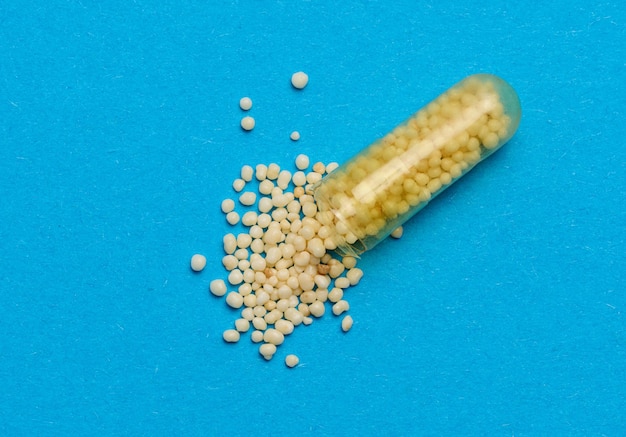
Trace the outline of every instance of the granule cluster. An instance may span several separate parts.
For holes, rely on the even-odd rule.
[[[224,253],[222,263],[228,273],[226,279],[212,280],[208,289],[216,296],[223,296],[230,307],[240,310],[240,317],[235,320],[233,327],[222,332],[224,341],[231,343],[239,341],[242,334],[250,331],[251,342],[259,343],[259,353],[269,361],[289,335],[300,325],[310,325],[315,319],[323,316],[328,308],[336,316],[342,316],[341,329],[347,332],[353,325],[352,317],[343,314],[349,310],[349,304],[344,295],[346,289],[359,283],[364,273],[357,266],[357,259],[351,256],[336,258],[330,253],[336,248],[332,234],[333,230],[319,222],[316,204],[312,195],[312,186],[338,167],[337,163],[316,163],[310,168],[310,159],[304,154],[296,156],[294,172],[282,169],[276,164],[250,166],[245,164],[231,186],[238,195],[238,201],[229,198],[222,200],[221,209],[230,225],[239,227],[243,231],[226,233],[222,240]],[[286,364],[291,367],[296,365],[297,357],[290,355]]]

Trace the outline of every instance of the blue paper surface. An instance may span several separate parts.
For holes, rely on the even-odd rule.
[[[361,435],[623,435],[626,431],[626,267],[626,128],[626,5],[617,1],[557,1],[539,5],[466,2],[301,1],[143,2],[47,1],[36,5],[19,0],[0,7],[0,382],[0,432],[4,435]],[[238,314],[208,292],[210,279],[223,278],[221,237],[229,229],[219,208],[242,164],[275,162],[292,170],[295,156],[302,151],[314,161],[345,161],[459,80],[479,71],[504,77],[519,93],[524,112],[518,133],[505,147],[432,202],[406,225],[403,238],[385,242],[362,257],[363,282],[347,291],[355,326],[343,334],[332,314],[292,333],[271,362],[264,361],[246,335],[236,346],[223,343],[221,335]],[[238,100],[251,96],[256,126],[252,133],[240,130]],[[192,274],[188,262],[193,253],[205,253],[209,264],[201,274]],[[307,71],[311,82],[300,92],[289,86],[292,72]],[[289,352],[300,356],[301,366],[288,370],[282,361]],[[292,129],[303,137],[297,144],[289,140]]]

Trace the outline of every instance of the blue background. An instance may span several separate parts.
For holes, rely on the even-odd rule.
[[[16,0],[0,6],[0,433],[7,435],[297,435],[352,435],[375,432],[384,435],[624,435],[626,431],[626,146],[626,3],[619,1],[506,2],[332,1],[65,1],[29,2]],[[460,79],[477,71],[501,75],[517,89],[523,105],[523,119],[515,139],[407,223],[403,239],[385,242],[362,257],[363,281],[347,293],[356,326],[345,336],[332,315],[296,330],[271,363],[264,362],[246,335],[238,345],[225,345],[220,336],[237,314],[206,290],[211,279],[226,276],[221,266],[221,235],[229,230],[218,207],[243,163],[277,162],[289,169],[297,152],[308,153],[313,161],[344,161]],[[251,96],[257,127],[249,134],[240,130],[239,97]],[[305,91],[293,91],[288,80],[297,69],[306,71],[311,79]],[[198,275],[189,271],[189,257],[198,251],[207,255],[208,267]],[[282,361],[288,352],[300,355],[301,366],[288,370]],[[303,139],[293,144],[287,135],[299,129]]]

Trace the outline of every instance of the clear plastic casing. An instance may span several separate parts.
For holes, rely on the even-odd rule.
[[[326,177],[314,187],[314,196],[319,211],[318,219],[332,230],[332,241],[340,254],[357,256],[373,247],[425,206],[428,202],[509,140],[517,130],[521,115],[520,100],[513,88],[501,78],[488,74],[476,74],[468,77],[452,87],[381,139],[370,145]]]

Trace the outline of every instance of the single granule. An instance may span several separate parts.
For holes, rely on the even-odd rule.
[[[243,273],[238,269],[236,268],[231,271],[230,272],[228,276],[228,282],[232,285],[237,285],[243,282]]]
[[[240,171],[240,175],[242,180],[246,182],[250,182],[252,179],[254,175],[254,169],[249,165],[243,165]]]
[[[353,286],[358,284],[363,276],[363,272],[361,269],[354,267],[349,270],[346,275],[346,278],[350,281],[350,285]]]
[[[256,212],[252,211],[245,212],[241,220],[242,224],[246,226],[250,227],[256,224],[257,222],[257,218],[258,216]]]
[[[309,157],[304,154],[300,154],[296,156],[295,164],[298,170],[304,170],[308,168],[309,164]]]
[[[315,301],[311,303],[308,307],[311,315],[318,318],[323,316],[325,312],[325,307],[323,302],[319,300],[315,300]]]
[[[227,288],[224,280],[220,279],[216,279],[212,281],[211,282],[209,288],[211,293],[216,296],[220,297],[225,295],[227,290]]]
[[[251,333],[251,340],[255,343],[259,343],[263,341],[263,337],[264,337],[263,331],[257,330],[256,330]]]
[[[200,254],[194,254],[191,259],[190,264],[192,270],[196,272],[202,271],[205,268],[206,264],[206,257]]]
[[[308,83],[309,79],[307,74],[301,71],[300,71],[298,72],[297,72],[292,75],[291,82],[294,88],[299,89],[303,89]]]
[[[235,202],[231,199],[224,199],[221,204],[221,208],[222,212],[226,214],[233,211],[235,207]]]
[[[276,321],[275,325],[275,329],[279,331],[284,335],[288,335],[292,333],[294,329],[294,327],[293,323],[285,319],[280,319]]]
[[[224,341],[231,343],[238,342],[240,338],[240,334],[237,330],[233,329],[228,329],[223,332],[223,337]]]
[[[234,180],[232,186],[235,192],[240,192],[244,189],[246,182],[245,180],[239,178]]]
[[[340,301],[343,297],[343,290],[340,288],[334,287],[328,294],[328,300],[333,303],[336,303]]]
[[[284,334],[280,331],[276,329],[272,328],[265,330],[264,336],[264,340],[266,343],[270,343],[275,345],[277,346],[283,343],[284,341]],[[276,311],[278,310],[273,310]]]
[[[226,216],[226,221],[231,225],[236,225],[238,222],[239,224],[240,217],[238,213],[234,211],[230,211]]]
[[[247,116],[242,118],[241,122],[241,126],[244,130],[248,131],[252,130],[255,126],[255,120],[252,116]]]
[[[402,226],[398,226],[390,235],[392,237],[398,239],[402,237],[403,233],[403,228]]]
[[[243,318],[242,318],[235,320],[235,327],[238,332],[246,332],[248,331],[250,327],[250,323],[247,319]]]
[[[250,206],[254,204],[256,200],[256,194],[253,192],[244,192],[244,193],[240,195],[239,200],[240,203],[245,206]]]
[[[255,169],[255,175],[256,179],[260,182],[266,179],[267,178],[268,166],[264,164],[258,164]]]
[[[293,131],[290,135],[290,139],[293,141],[298,141],[300,138],[300,133],[297,131]]]
[[[252,100],[248,97],[244,97],[240,99],[239,105],[242,110],[247,111],[251,109],[252,107]]]
[[[346,332],[350,330],[353,325],[353,320],[351,316],[349,315],[348,315],[344,317],[341,323],[341,327],[344,332]]]
[[[272,181],[277,179],[280,172],[280,168],[277,163],[272,163],[267,166],[266,178]]]
[[[271,359],[276,352],[277,348],[276,349],[276,345],[269,343],[265,343],[259,347],[259,353],[267,360],[271,360]]]
[[[339,167],[339,164],[336,162],[332,162],[326,165],[326,173],[329,174]]]
[[[231,307],[236,309],[241,307],[243,304],[243,298],[239,293],[235,292],[229,292],[226,298],[226,303]]]
[[[337,316],[343,313],[344,312],[349,310],[349,304],[346,300],[341,300],[334,304],[332,308],[333,314]]]
[[[292,368],[298,365],[299,363],[299,357],[293,354],[288,354],[285,359],[285,363],[287,367]]]
[[[342,262],[346,269],[351,269],[355,267],[356,265],[356,258],[351,256],[345,256],[342,258]]]

